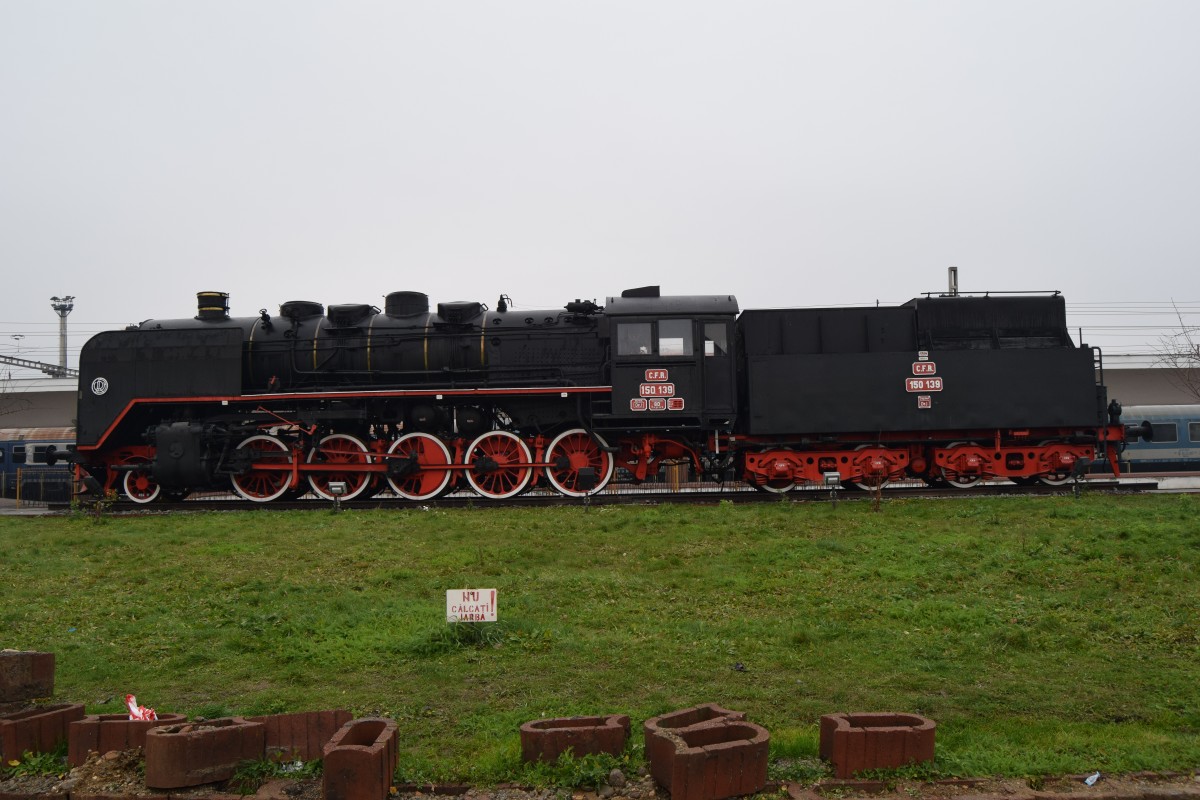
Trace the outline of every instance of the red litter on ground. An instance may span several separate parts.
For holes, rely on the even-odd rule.
[[[138,705],[136,698],[133,694],[127,694],[125,697],[126,704],[130,712],[130,720],[156,720],[157,716],[154,709]]]

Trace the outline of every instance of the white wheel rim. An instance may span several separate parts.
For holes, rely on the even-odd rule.
[[[447,486],[453,476],[452,470],[446,469],[442,480],[438,484],[436,489],[423,493],[414,493],[405,489],[390,476],[386,480],[393,491],[402,497],[412,500],[426,500],[438,496]],[[444,460],[444,464],[448,466],[453,462],[449,450],[441,440],[434,436],[420,432],[415,432],[404,435],[392,443],[388,451],[389,455],[395,452],[403,445],[414,440],[418,440],[430,442],[436,445]]]
[[[961,489],[965,489],[973,487],[981,482],[983,476],[977,475],[969,475],[963,478],[955,477],[951,477],[951,475],[959,475],[957,471],[943,467],[941,470],[943,480],[953,487]],[[977,446],[972,443],[963,441],[964,442],[954,442],[946,449],[952,451],[954,448],[968,446]]]
[[[1044,485],[1055,487],[1063,485],[1070,482],[1072,477],[1069,473],[1065,474],[1057,473],[1058,474],[1037,475],[1036,480]],[[1048,440],[1039,443],[1039,446],[1055,445],[1059,443],[1052,440]]]
[[[505,499],[514,496],[524,490],[532,479],[533,469],[529,467],[515,468],[524,474],[510,490],[500,493],[495,493],[483,488],[477,480],[473,469],[467,469],[466,474],[468,482],[479,495],[493,499]],[[476,450],[480,444],[491,438],[507,438],[513,440],[518,447],[518,453],[523,462],[528,463],[532,461],[532,457],[528,447],[519,437],[509,431],[492,431],[483,434],[474,440],[466,452],[464,463],[469,466],[473,465]]]
[[[865,475],[852,481],[858,488],[869,491],[886,488],[891,481],[885,477],[878,482],[872,482],[873,478]],[[856,452],[871,448],[877,445],[863,444],[855,448]]]
[[[291,483],[290,476],[285,480],[280,488],[271,495],[258,495],[242,488],[238,481],[240,476],[235,475],[231,477],[231,482],[236,493],[244,499],[252,502],[265,503],[277,499],[287,492]],[[292,460],[290,450],[284,442],[276,437],[263,434],[247,437],[236,449],[240,450],[256,442],[265,442],[275,445],[279,452],[287,458],[286,463],[290,464]]]
[[[1072,480],[1072,476],[1068,475],[1057,476],[1047,475],[1042,475],[1036,479],[1047,486],[1061,486],[1067,484]]]
[[[790,483],[780,486],[772,486],[768,483],[758,486],[763,490],[770,493],[779,494],[784,494],[792,491],[796,485],[795,483]]]
[[[972,476],[964,479],[954,478],[948,477],[950,476],[943,472],[943,479],[950,485],[956,488],[963,489],[974,487],[980,482],[980,478],[976,476]]]
[[[598,493],[606,487],[615,470],[615,462],[611,455],[606,449],[608,445],[606,441],[597,434],[590,434],[582,428],[578,428],[565,431],[556,437],[546,450],[546,461],[551,463],[555,459],[554,450],[566,437],[579,436],[589,437],[596,445],[606,466],[603,470],[603,475],[598,476],[595,487],[585,491],[570,488],[559,482],[556,478],[552,467],[546,467],[544,471],[548,480],[556,490],[563,495],[575,497],[584,497]]]
[[[131,489],[131,481],[136,481],[136,477],[139,472],[145,472],[144,468],[136,471],[125,472],[122,482],[122,486],[125,494],[130,501],[141,504],[147,504],[157,500],[161,493],[161,486],[154,482],[152,477],[149,478],[153,484],[153,491],[147,495],[143,495],[139,493],[135,486]]]
[[[332,501],[337,500],[346,501],[354,499],[361,495],[371,485],[371,476],[368,472],[355,473],[356,477],[362,476],[357,486],[343,495],[335,496],[320,484],[328,484],[331,480],[317,474],[309,474],[308,479],[309,485],[313,492],[324,499]],[[310,450],[305,462],[312,464],[322,448],[327,442],[342,441],[352,444],[353,448],[350,452],[355,452],[366,454],[363,464],[370,464],[372,460],[369,454],[369,450],[365,443],[356,437],[346,434],[335,433],[324,437]],[[340,462],[333,462],[335,468]],[[347,488],[350,489],[350,483],[347,481]]]

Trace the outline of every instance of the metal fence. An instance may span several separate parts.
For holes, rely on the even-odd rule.
[[[64,470],[34,469],[19,469],[14,472],[0,473],[0,498],[17,500],[23,503],[35,503],[39,504],[63,502],[69,502],[72,496],[72,475]]]

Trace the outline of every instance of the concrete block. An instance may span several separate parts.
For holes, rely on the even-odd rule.
[[[645,756],[651,767],[652,775],[660,785],[667,786],[671,778],[670,771],[676,745],[669,732],[697,724],[720,719],[743,720],[746,715],[742,712],[728,710],[715,704],[709,703],[672,712],[648,719],[644,723]]]
[[[230,717],[190,723],[157,727],[147,730],[145,741],[146,773],[145,782],[149,788],[167,789],[201,785],[231,778],[241,760],[262,760],[265,755],[265,730],[263,725],[240,717]]]
[[[25,751],[37,753],[53,751],[59,744],[68,741],[68,727],[70,723],[84,717],[84,706],[80,704],[59,704],[0,715],[0,758],[6,761],[20,759]]]
[[[527,762],[541,761],[552,762],[569,749],[576,756],[600,753],[606,753],[616,756],[622,752],[630,734],[630,718],[626,715],[582,716],[529,721],[520,727],[523,760]]]
[[[667,776],[660,783],[670,791],[672,800],[716,800],[761,792],[766,785],[769,748],[769,731],[756,724],[728,717],[722,717],[680,728],[663,730],[662,735],[673,744],[665,764],[652,764],[652,774]]]
[[[247,717],[252,721],[262,723],[265,729],[266,758],[277,760],[294,760],[311,761],[322,757],[324,747],[339,729],[352,719],[350,712],[343,709]]]
[[[130,720],[127,712],[101,715],[89,715],[80,720],[71,722],[68,727],[68,763],[73,767],[84,764],[90,752],[102,753],[145,747],[146,731],[159,726],[180,724],[186,721],[186,716],[179,714],[160,714],[156,720]]]
[[[822,758],[832,762],[837,778],[849,778],[860,771],[875,769],[894,769],[910,763],[925,763],[934,759],[936,723],[919,715],[881,712],[880,713],[834,714],[821,716],[819,752]]]
[[[324,749],[323,776],[324,800],[387,800],[398,761],[397,727],[395,720],[379,718],[366,718],[349,722],[336,732]]]

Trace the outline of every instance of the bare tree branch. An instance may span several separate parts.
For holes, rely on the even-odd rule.
[[[1195,400],[1200,401],[1200,328],[1187,325],[1182,314],[1173,301],[1173,305],[1179,322],[1179,329],[1174,333],[1160,337],[1155,363],[1167,370],[1166,379],[1175,387],[1188,394]]]
[[[32,404],[29,399],[16,394],[12,389],[11,372],[0,379],[0,416],[15,413],[29,409]]]

